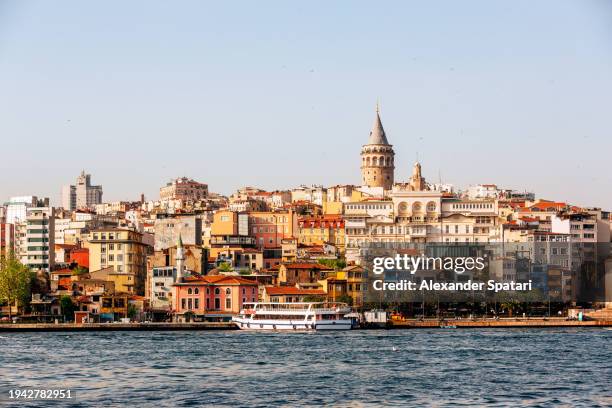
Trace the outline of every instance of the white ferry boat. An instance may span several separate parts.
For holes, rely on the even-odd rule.
[[[350,307],[344,303],[311,302],[297,303],[261,303],[245,303],[239,315],[232,318],[240,329],[251,330],[351,330],[353,321],[345,316],[351,312]]]

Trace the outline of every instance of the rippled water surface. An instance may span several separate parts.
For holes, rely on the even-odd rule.
[[[469,329],[457,330],[431,329],[433,330],[355,331],[332,333],[266,333],[233,331],[213,332],[103,332],[81,333],[0,333],[0,390],[4,395],[0,403],[6,403],[7,389],[16,387],[71,388],[76,394],[77,404],[83,406],[204,406],[226,405],[239,406],[312,405],[367,406],[457,405],[612,406],[612,331],[598,329],[530,330],[510,329]]]

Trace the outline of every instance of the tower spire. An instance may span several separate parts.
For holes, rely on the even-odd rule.
[[[389,145],[386,136],[380,117],[380,113],[379,104],[377,100],[376,109],[376,114],[372,129],[369,135],[369,139],[368,144]]]

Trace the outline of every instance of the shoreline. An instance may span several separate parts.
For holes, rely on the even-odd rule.
[[[570,328],[595,327],[612,327],[612,320],[591,320],[583,321],[559,319],[558,318],[538,319],[534,318],[530,319],[519,319],[485,320],[447,320],[442,323],[437,320],[427,320],[421,321],[417,320],[395,321],[391,321],[388,327],[391,329],[408,329],[431,328],[439,328],[441,325],[454,326],[458,328],[561,328],[566,327]]]
[[[88,323],[84,324],[64,323],[34,323],[0,324],[0,332],[81,332],[104,331],[177,331],[200,330],[240,330],[233,322],[193,322],[191,323]],[[612,327],[612,320],[567,321],[563,319],[509,319],[507,320],[453,320],[444,322],[444,325],[459,329],[464,328],[578,328]],[[442,328],[439,320],[408,320],[406,321],[393,321],[386,325],[363,327],[354,330],[388,329],[392,330],[405,329],[421,329]]]
[[[99,331],[175,331],[198,330],[238,330],[237,326],[231,322],[205,322],[197,323],[192,323],[87,323],[83,324],[67,323],[32,323],[0,324],[0,332],[76,332]]]

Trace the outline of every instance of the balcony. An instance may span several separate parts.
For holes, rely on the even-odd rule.
[[[211,245],[215,245],[220,246],[225,245],[248,246],[256,246],[256,239],[252,237],[246,236],[224,235],[213,235],[210,240]]]

